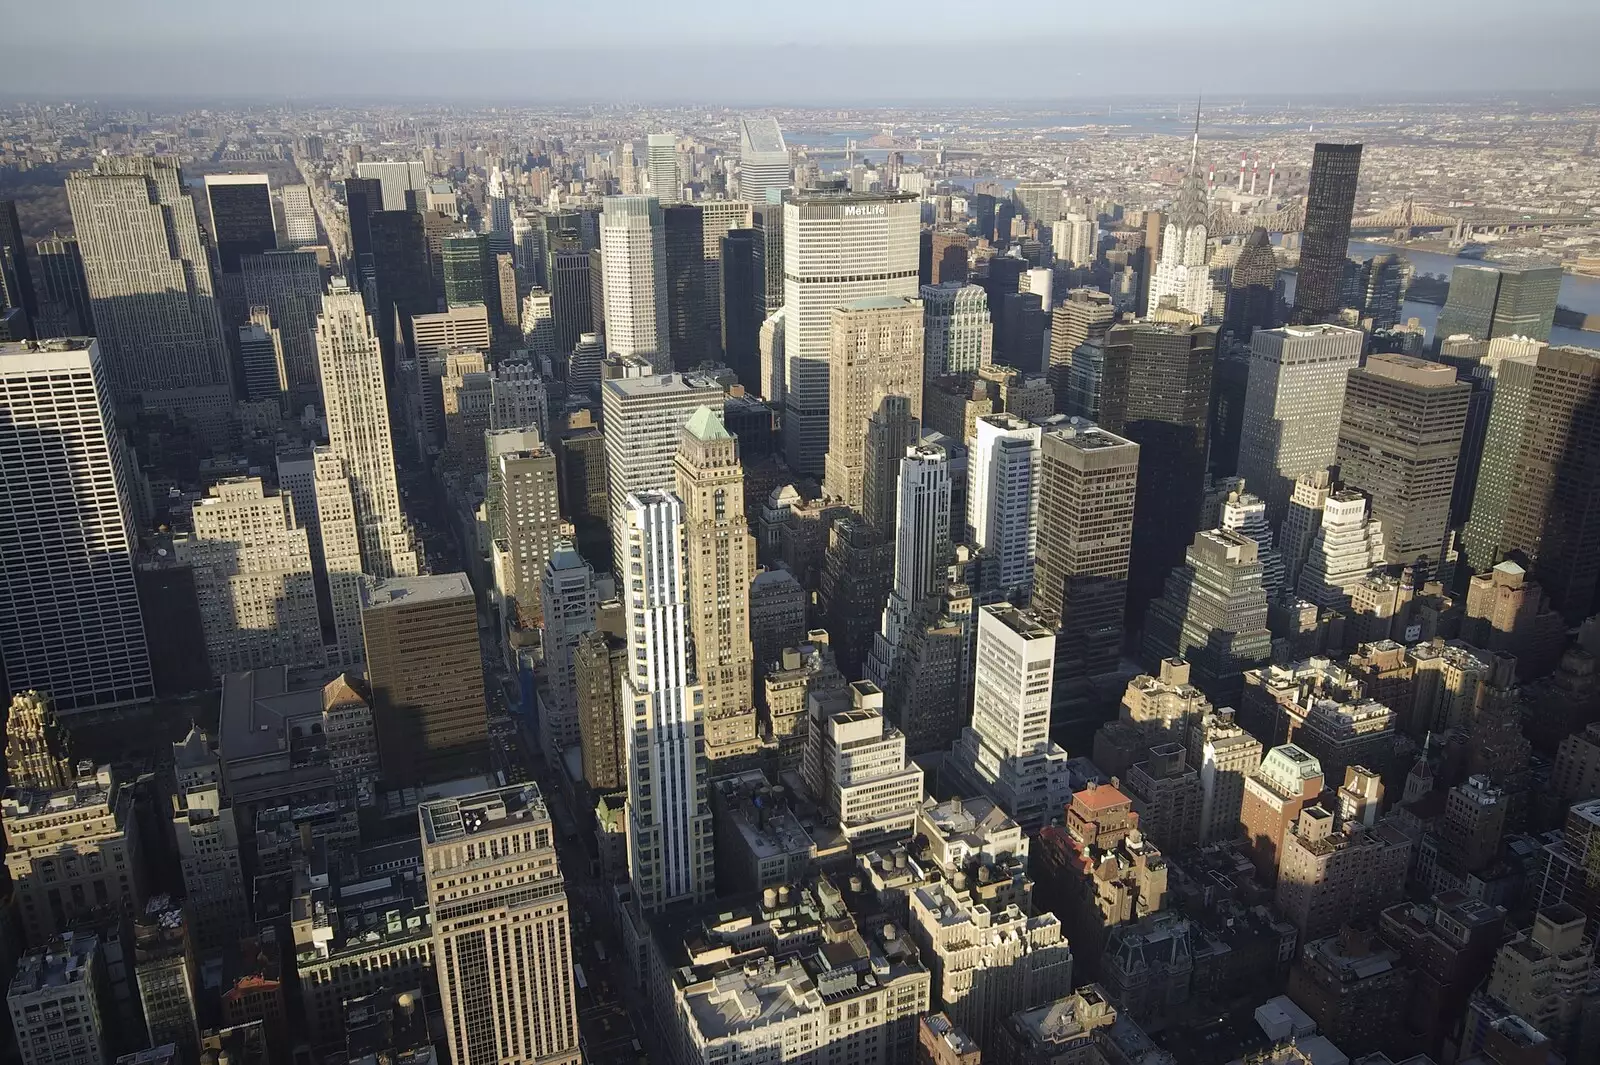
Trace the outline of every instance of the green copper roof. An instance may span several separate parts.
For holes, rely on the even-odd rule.
[[[701,405],[689,419],[685,427],[687,432],[700,440],[731,439],[731,435],[726,429],[719,414],[710,407]]]

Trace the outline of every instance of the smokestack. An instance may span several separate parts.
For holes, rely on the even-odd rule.
[[[1238,178],[1237,191],[1243,194],[1246,166],[1246,155],[1241,153],[1241,159]]]
[[[1259,173],[1259,155],[1254,160],[1251,174],[1250,187],[1250,194],[1255,195],[1257,187],[1257,180]]]
[[[1266,191],[1266,196],[1269,200],[1272,197],[1276,174],[1276,162],[1275,160],[1270,164],[1269,175],[1269,179]]]

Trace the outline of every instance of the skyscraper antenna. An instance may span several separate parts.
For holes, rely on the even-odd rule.
[[[1198,142],[1198,136],[1200,124],[1201,102],[1203,95],[1197,95],[1197,101],[1194,132],[1192,141],[1191,160],[1190,168],[1192,172],[1197,160]]]

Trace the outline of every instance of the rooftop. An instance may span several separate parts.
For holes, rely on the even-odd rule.
[[[519,823],[549,821],[550,817],[538,786],[532,782],[457,798],[436,800],[422,804],[419,808],[424,842],[430,846],[458,840],[484,832],[498,832]]]
[[[362,582],[362,605],[364,610],[397,605],[408,606],[423,602],[436,602],[464,597],[473,598],[473,591],[465,572],[375,579]]]
[[[8,997],[13,998],[36,994],[42,991],[83,983],[98,948],[96,936],[68,932],[29,952],[19,960],[9,988]]]

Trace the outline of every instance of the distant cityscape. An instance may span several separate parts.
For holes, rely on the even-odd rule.
[[[7,685],[0,945],[4,1060],[41,1065],[1570,1065],[1600,1060],[1600,109],[1577,97],[1389,103],[1131,100],[1089,104],[809,108],[0,103],[0,673]]]

